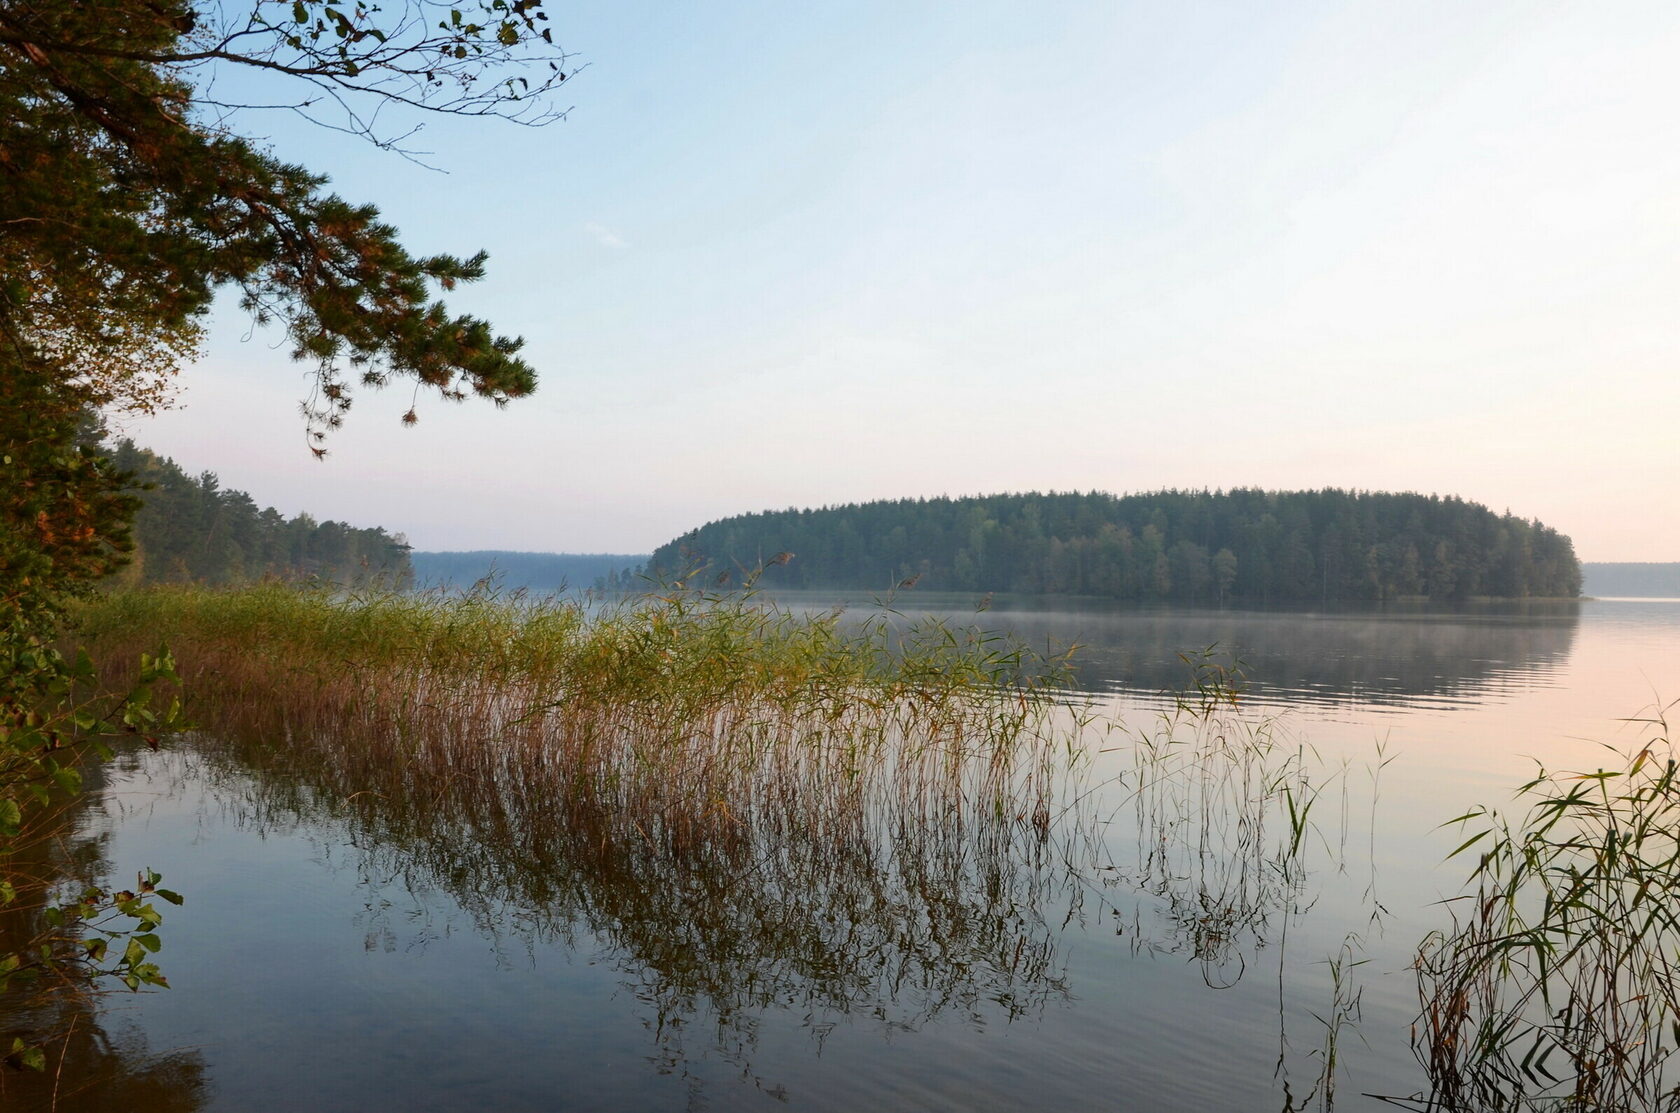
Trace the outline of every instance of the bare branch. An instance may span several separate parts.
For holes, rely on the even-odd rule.
[[[497,117],[533,126],[565,118],[567,110],[553,107],[552,94],[584,68],[554,43],[541,0],[478,0],[456,4],[408,0],[393,12],[366,0],[259,0],[242,14],[231,14],[219,3],[200,3],[170,11],[161,5],[158,17],[188,30],[167,48],[42,33],[53,25],[37,2],[0,5],[0,45],[38,54],[113,59],[166,68],[189,82],[220,67],[240,67],[334,91],[344,117],[337,127],[394,150],[400,141],[379,131],[370,113],[351,106],[364,99],[444,115]]]

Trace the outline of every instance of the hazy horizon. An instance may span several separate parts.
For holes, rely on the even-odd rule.
[[[375,202],[417,252],[489,250],[489,278],[448,300],[526,338],[541,390],[503,410],[419,399],[420,424],[402,428],[409,389],[363,394],[321,465],[310,458],[296,409],[308,371],[224,306],[204,361],[183,373],[182,408],[122,429],[138,442],[284,510],[403,531],[424,551],[644,552],[705,521],[764,509],[998,491],[1336,487],[1454,495],[1557,528],[1590,563],[1680,560],[1680,525],[1660,495],[1680,484],[1671,415],[1680,411],[1680,323],[1669,304],[1680,283],[1678,8],[1654,3],[1593,7],[1320,4],[1275,10],[1075,3],[1035,12],[995,2],[947,10],[868,4],[834,12],[731,2],[694,10],[635,3],[568,7],[555,33],[581,60],[568,121],[535,132],[486,121],[429,120],[415,143],[442,174],[281,113],[241,118],[285,159],[327,172],[347,199]]]

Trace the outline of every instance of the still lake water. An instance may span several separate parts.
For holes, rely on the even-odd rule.
[[[163,925],[169,992],[106,998],[96,1019],[104,1038],[86,1053],[129,1081],[121,1096],[67,1064],[59,1109],[348,1111],[789,1109],[1072,1110],[1273,1110],[1325,1096],[1324,1060],[1334,1041],[1334,1108],[1360,1111],[1424,1085],[1407,1040],[1418,1002],[1409,960],[1466,873],[1437,824],[1477,803],[1503,804],[1535,767],[1594,768],[1605,744],[1634,746],[1642,728],[1622,721],[1680,694],[1680,601],[1614,600],[1441,611],[1282,613],[1047,608],[1003,600],[979,617],[962,601],[923,597],[915,602],[959,622],[981,621],[1052,649],[1080,641],[1084,698],[1135,729],[1149,730],[1188,675],[1178,653],[1214,646],[1241,659],[1251,682],[1242,713],[1303,759],[1320,785],[1301,875],[1280,879],[1224,817],[1145,814],[1112,787],[1083,800],[1055,854],[998,870],[880,881],[836,868],[818,893],[776,892],[777,878],[716,878],[717,907],[768,922],[697,926],[672,913],[698,905],[648,891],[649,880],[574,867],[546,906],[528,848],[463,829],[455,846],[420,848],[295,784],[280,793],[234,760],[192,748],[123,756],[93,791],[81,831],[115,878],[152,865],[189,898]],[[1121,736],[1093,737],[1092,783],[1125,769]],[[1195,828],[1190,858],[1150,855]],[[938,890],[958,876],[984,877],[975,892]]]

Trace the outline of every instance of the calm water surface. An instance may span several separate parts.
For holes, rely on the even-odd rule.
[[[1476,803],[1505,801],[1538,761],[1549,767],[1592,767],[1605,743],[1633,745],[1642,728],[1622,721],[1680,693],[1680,602],[1608,601],[1467,611],[1303,614],[1014,608],[1004,600],[978,619],[1052,648],[1080,641],[1084,698],[1147,733],[1187,674],[1178,653],[1213,646],[1242,660],[1252,683],[1243,714],[1308,764],[1320,784],[1302,876],[1277,876],[1231,823],[1170,800],[1153,811],[1111,788],[1083,800],[1045,853],[944,849],[927,862],[790,861],[785,876],[660,876],[613,858],[555,861],[505,830],[410,842],[400,821],[375,822],[301,780],[259,776],[217,747],[125,756],[91,795],[81,834],[114,878],[153,865],[189,898],[163,928],[169,992],[108,998],[59,1082],[60,1109],[112,1108],[113,1094],[91,1078],[122,1071],[126,1108],[230,1110],[1045,1109],[1265,1110],[1324,1097],[1326,1053],[1335,1050],[1334,1107],[1367,1110],[1423,1084],[1406,1039],[1417,1001],[1408,961],[1465,874],[1438,823]],[[1093,784],[1126,767],[1119,735],[1091,738]],[[978,620],[965,602],[918,600],[960,622]]]

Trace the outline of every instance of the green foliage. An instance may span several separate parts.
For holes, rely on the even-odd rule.
[[[167,649],[155,655],[141,653],[132,688],[119,698],[90,694],[96,682],[92,660],[85,651],[68,660],[45,639],[22,637],[0,641],[0,787],[0,840],[11,840],[22,834],[25,813],[31,805],[49,805],[55,788],[71,795],[80,790],[81,776],[75,766],[86,750],[104,759],[110,752],[106,739],[127,735],[140,736],[155,746],[159,735],[180,729],[184,721],[178,697],[160,709],[153,704],[154,689],[161,683],[179,681]],[[5,843],[0,841],[0,857],[5,853]]]
[[[55,624],[67,600],[88,593],[133,550],[131,477],[85,442],[84,415],[96,408],[148,412],[167,402],[174,369],[197,349],[200,321],[218,289],[233,287],[256,321],[282,324],[297,358],[313,365],[314,391],[304,405],[313,452],[350,409],[351,375],[368,387],[407,377],[451,400],[473,393],[500,404],[534,390],[535,373],[518,355],[521,344],[472,316],[451,314],[433,293],[483,276],[484,256],[413,256],[374,209],[325,192],[326,179],[230,132],[230,105],[204,95],[233,66],[304,90],[289,106],[304,110],[321,98],[343,110],[342,127],[389,145],[371,126],[386,106],[537,121],[554,116],[545,99],[565,78],[539,0],[494,0],[453,9],[418,0],[389,9],[361,0],[257,0],[248,10],[177,0],[0,0],[0,670],[0,900],[8,917],[39,915],[43,932],[29,948],[0,956],[5,984],[53,973],[74,987],[103,971],[132,988],[165,984],[149,956],[158,949],[155,875],[143,874],[137,892],[88,889],[56,904],[15,872],[56,798],[80,788],[75,759],[118,734],[155,735],[180,726],[179,706],[153,707],[152,688],[174,677],[169,655],[140,656],[132,692],[100,705],[91,660],[59,654]],[[263,540],[230,536],[261,516],[204,478],[193,493],[209,564],[196,571],[153,536],[163,574],[268,570]],[[334,524],[288,523],[289,561],[333,569],[359,563],[358,542]],[[39,1047],[19,1038],[8,1056],[17,1066],[41,1066]],[[172,483],[167,466],[134,461]]]
[[[0,333],[0,570],[0,915],[6,918],[6,946],[0,950],[0,993],[47,985],[77,987],[108,974],[133,987],[166,984],[148,955],[155,949],[158,918],[148,903],[94,886],[61,901],[53,897],[54,877],[35,868],[57,808],[81,789],[83,760],[110,756],[109,739],[140,736],[155,745],[159,734],[181,727],[180,703],[154,706],[153,689],[175,679],[168,652],[140,656],[132,689],[121,695],[102,695],[88,654],[64,655],[59,646],[58,621],[67,602],[90,591],[123,562],[133,547],[130,517],[139,503],[128,491],[129,478],[89,444],[85,407],[94,396],[86,381],[72,377],[14,333]],[[28,1069],[44,1062],[40,1042],[14,1035],[6,1062]]]
[[[66,383],[27,350],[11,349],[15,362],[4,365],[5,347],[0,351],[0,464],[6,479],[0,486],[0,915],[40,919],[25,947],[0,953],[0,992],[50,976],[69,983],[108,973],[130,985],[165,984],[150,959],[158,918],[145,902],[94,888],[60,904],[47,898],[53,881],[23,866],[55,806],[80,791],[85,756],[109,757],[108,738],[137,735],[155,744],[159,733],[180,728],[182,711],[177,700],[160,709],[152,703],[155,686],[176,680],[168,652],[140,656],[131,691],[117,697],[100,694],[92,660],[83,651],[67,658],[57,645],[57,622],[66,601],[86,593],[124,559],[132,545],[128,521],[137,501],[125,492],[126,477],[82,441],[84,391]],[[22,1068],[41,1064],[40,1047],[32,1041],[14,1040],[8,1060]],[[111,940],[125,941],[120,953],[108,955]]]
[[[11,1043],[9,1052],[3,1060],[7,1065],[19,1069],[41,1071],[45,1070],[45,1051],[40,1047],[27,1044],[21,1037],[14,1037]],[[0,960],[0,974],[2,974],[11,958]]]
[[[1415,1029],[1417,1050],[1431,1080],[1428,1108],[1446,1110],[1680,1110],[1680,1081],[1672,1063],[1680,1042],[1680,906],[1680,762],[1659,716],[1649,742],[1614,767],[1586,773],[1540,773],[1521,789],[1528,813],[1518,822],[1481,807],[1452,822],[1467,832],[1454,855],[1478,855],[1469,894],[1454,903],[1461,910],[1452,929],[1433,934],[1424,942],[1417,964],[1423,1013]]]
[[[146,869],[137,876],[135,889],[114,890],[103,886],[85,886],[62,902],[46,906],[41,917],[47,926],[32,954],[14,954],[0,960],[0,993],[7,991],[12,981],[31,982],[45,975],[108,976],[137,992],[143,984],[168,988],[168,983],[151,957],[163,946],[156,932],[163,919],[150,898],[155,897],[179,906],[185,900],[178,893],[157,887],[163,875]]]
[[[767,570],[766,587],[877,589],[908,581],[936,590],[1077,594],[1136,601],[1284,603],[1387,599],[1414,596],[1456,600],[1472,597],[1576,596],[1581,574],[1569,540],[1550,528],[1455,498],[1333,490],[1288,492],[1237,489],[1227,492],[1167,491],[1136,495],[1060,493],[887,501],[810,510],[770,511],[712,522],[657,549],[648,564],[656,578],[700,568],[703,576],[727,575],[776,551],[798,554],[797,559]]]
[[[54,993],[80,994],[103,983],[115,982],[135,992],[145,987],[169,988],[155,957],[164,945],[158,931],[164,918],[156,903],[184,904],[181,894],[161,887],[162,875],[148,869],[139,872],[133,889],[119,889],[108,884],[72,884],[41,879],[23,891],[8,883],[0,888],[0,913],[12,922],[7,938],[15,943],[20,934],[27,937],[24,945],[0,954],[0,1000],[7,1001],[9,1018],[22,1018],[27,1001],[39,1001]],[[10,1034],[10,1049],[3,1061],[16,1069],[42,1070],[46,1058],[41,1032]],[[29,925],[20,932],[15,929],[19,923]]]
[[[482,277],[484,257],[412,256],[373,208],[325,193],[326,178],[282,161],[227,130],[226,105],[204,104],[200,89],[222,69],[239,66],[298,84],[300,108],[324,96],[344,109],[349,128],[369,135],[380,102],[436,111],[542,118],[544,98],[563,77],[538,0],[494,0],[472,14],[420,2],[392,11],[361,2],[256,3],[249,11],[152,0],[94,0],[72,4],[10,0],[0,4],[0,341],[8,361],[38,360],[59,383],[80,383],[86,400],[101,404],[129,393],[133,352],[182,353],[195,343],[190,331],[219,287],[235,287],[255,319],[284,324],[297,358],[314,365],[315,389],[306,406],[316,447],[349,409],[352,372],[367,386],[407,376],[453,400],[474,393],[500,403],[534,390],[534,372],[518,355],[520,341],[496,335],[483,319],[450,313],[430,292]],[[536,66],[536,83],[516,73]]]
[[[320,580],[349,586],[375,581],[398,587],[411,579],[407,542],[379,528],[354,528],[343,522],[319,521],[304,513],[288,520],[273,508],[260,508],[246,492],[223,488],[213,471],[192,477],[171,460],[156,456],[125,439],[109,450],[112,463],[142,489],[142,504],[133,522],[134,550],[120,582],[127,584],[182,582],[229,585],[267,577]]]
[[[53,897],[57,877],[31,867],[43,843],[54,842],[54,809],[81,790],[83,760],[110,758],[110,740],[134,736],[156,747],[160,735],[185,726],[179,698],[161,705],[153,700],[157,688],[179,682],[169,653],[140,654],[130,690],[115,696],[98,692],[92,659],[83,651],[67,659],[47,637],[15,627],[0,640],[0,915],[14,922],[7,935],[28,937],[24,946],[0,954],[0,993],[46,985],[77,988],[101,978],[114,978],[131,988],[168,984],[150,957],[161,945],[155,932],[162,919],[149,898],[154,893],[172,903],[180,903],[179,894],[155,888],[161,877],[149,871],[140,876],[135,890],[114,891],[101,885],[84,886],[63,899]],[[15,1041],[7,1060],[20,1067],[39,1066],[41,1049],[37,1041]],[[32,919],[34,928],[20,933],[14,925],[22,918]]]
[[[60,600],[89,591],[92,585],[119,566],[133,545],[128,521],[138,502],[125,489],[125,478],[106,460],[79,440],[83,419],[77,392],[58,383],[34,361],[8,367],[0,348],[0,628],[0,636],[16,638],[48,629]]]

